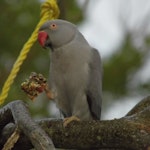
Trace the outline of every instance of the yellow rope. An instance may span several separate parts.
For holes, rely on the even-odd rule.
[[[22,64],[26,58],[28,53],[30,50],[30,49],[37,39],[38,33],[38,31],[42,24],[48,20],[57,18],[59,15],[59,9],[57,5],[56,0],[48,0],[42,4],[41,9],[41,19],[37,25],[31,36],[28,40],[24,45],[15,63],[14,64],[12,69],[2,89],[2,91],[0,97],[0,105],[3,104],[8,95],[9,90],[14,81],[14,80],[18,73]]]

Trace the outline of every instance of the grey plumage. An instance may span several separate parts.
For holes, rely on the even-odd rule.
[[[101,59],[98,51],[90,46],[83,36],[78,30],[75,25],[69,22],[62,20],[53,20],[45,23],[41,28],[39,33],[39,41],[42,46],[51,48],[50,61],[51,61],[50,66],[50,84],[49,82],[50,87],[56,94],[55,100],[58,107],[61,111],[65,117],[76,116],[80,118],[81,120],[85,120],[100,119],[101,110],[102,90],[102,72]],[[42,32],[47,35],[44,39],[42,36],[44,35],[40,34]]]

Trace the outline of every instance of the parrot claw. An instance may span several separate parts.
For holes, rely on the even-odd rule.
[[[71,117],[64,118],[63,125],[65,127],[69,126],[67,125],[69,124],[73,121],[80,121],[80,119],[79,118],[75,116],[71,116]]]
[[[48,88],[48,86],[46,86],[45,91],[45,92],[47,96],[50,100],[54,100],[56,97],[56,93]]]

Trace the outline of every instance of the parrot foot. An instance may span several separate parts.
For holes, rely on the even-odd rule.
[[[48,84],[45,89],[45,92],[47,96],[50,100],[54,100],[56,96],[56,94],[48,88]]]
[[[69,124],[73,121],[80,121],[80,119],[79,118],[75,116],[71,116],[71,117],[64,118],[63,125],[65,127],[69,126],[67,125]]]

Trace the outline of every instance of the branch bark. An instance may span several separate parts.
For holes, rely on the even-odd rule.
[[[100,121],[87,121],[73,122],[69,124],[65,129],[63,126],[63,121],[59,119],[44,119],[37,122],[40,126],[47,134],[52,140],[56,148],[65,148],[92,149],[96,148],[119,149],[128,149],[139,150],[150,149],[150,97],[147,97],[138,104],[125,116],[119,119],[108,120]],[[25,133],[21,135],[19,140],[16,144],[14,149],[20,149],[25,150],[29,149],[33,147],[29,139]],[[1,132],[0,139],[0,145],[4,144],[7,138],[15,128],[16,124],[10,125],[5,126]],[[7,121],[3,118],[0,124],[5,125]],[[9,114],[11,113],[7,111],[8,118]],[[22,145],[26,145],[26,147],[21,147]],[[18,120],[17,124],[17,125],[20,123]],[[0,114],[0,119],[2,118]],[[24,126],[21,128],[24,129]],[[32,131],[32,128],[29,129]]]

